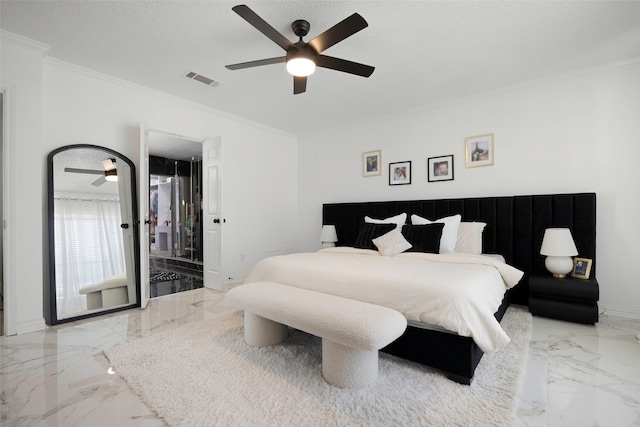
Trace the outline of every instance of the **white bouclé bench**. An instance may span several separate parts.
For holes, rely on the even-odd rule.
[[[104,280],[88,285],[80,289],[78,293],[87,295],[87,310],[110,308],[129,303],[128,294],[128,280],[125,272]]]
[[[327,382],[340,388],[352,388],[363,387],[376,381],[378,373],[378,350],[389,344],[403,333],[407,326],[406,317],[393,309],[350,299],[271,282],[256,282],[236,287],[227,292],[226,297],[229,302],[244,309],[244,333],[247,344],[254,346],[270,346],[284,341],[288,335],[288,326],[322,338],[322,373]]]

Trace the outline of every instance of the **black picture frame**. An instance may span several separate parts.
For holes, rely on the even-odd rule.
[[[401,162],[389,163],[389,185],[407,185],[411,184],[411,161],[405,161]]]
[[[437,182],[454,180],[454,154],[428,158],[427,162],[428,174],[428,182]]]

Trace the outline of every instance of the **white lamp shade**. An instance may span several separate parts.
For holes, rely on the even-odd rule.
[[[570,231],[568,228],[550,228],[545,230],[545,232],[540,252],[541,255],[550,256],[574,256],[579,255]]]
[[[573,269],[573,261],[571,256],[579,255],[569,228],[550,228],[545,231],[540,252],[542,255],[546,255],[545,265],[548,271],[552,273],[555,277],[564,277]]]
[[[320,239],[323,244],[329,243],[333,246],[334,243],[338,241],[336,229],[334,225],[323,225],[320,236]]]

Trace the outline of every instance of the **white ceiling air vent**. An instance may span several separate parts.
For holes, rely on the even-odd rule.
[[[219,84],[219,82],[207,77],[197,73],[190,71],[192,72],[186,73],[186,77],[200,82],[212,87],[217,87]]]

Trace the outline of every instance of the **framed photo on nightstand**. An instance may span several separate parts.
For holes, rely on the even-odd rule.
[[[575,257],[574,262],[573,269],[570,275],[575,278],[585,279],[589,279],[592,263],[592,259],[580,258]]]

